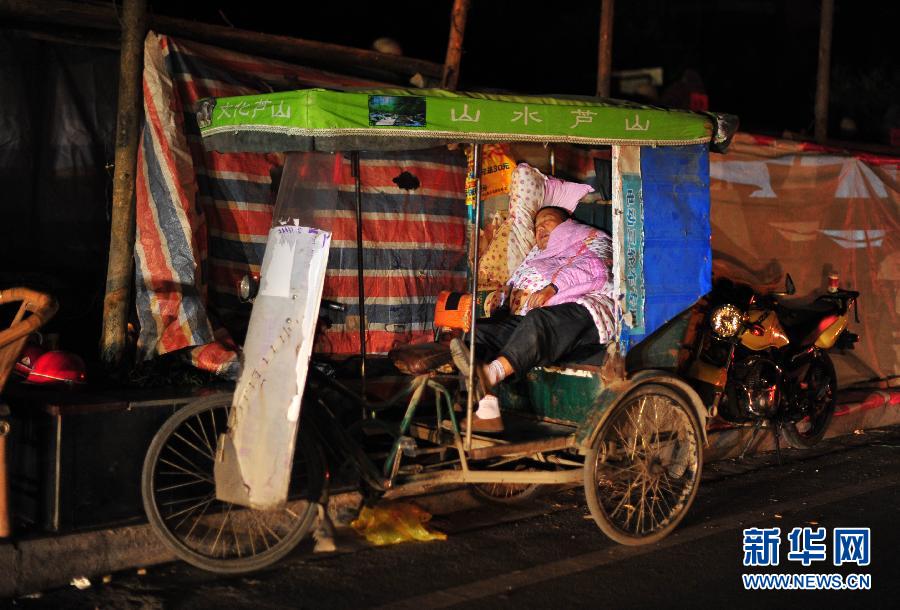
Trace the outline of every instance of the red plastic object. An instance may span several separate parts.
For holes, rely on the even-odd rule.
[[[26,383],[40,384],[59,383],[81,384],[86,382],[86,366],[82,358],[74,354],[62,351],[49,351],[38,357],[25,380]]]

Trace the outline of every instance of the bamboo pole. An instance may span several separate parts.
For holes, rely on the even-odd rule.
[[[815,117],[814,137],[817,142],[824,143],[827,138],[828,114],[830,79],[831,48],[833,23],[834,0],[822,0],[820,20],[820,27],[815,105],[814,111]]]
[[[125,349],[127,325],[127,311],[130,300],[132,282],[135,227],[135,210],[134,206],[136,163],[139,140],[140,115],[142,107],[141,84],[144,39],[147,27],[146,14],[146,0],[124,0],[123,12],[116,142],[111,227],[111,235],[104,307],[103,330],[101,341],[101,358],[108,366],[120,363]]]
[[[614,8],[615,0],[602,0],[598,58],[598,67],[596,93],[597,97],[610,97],[611,58],[613,30]]]
[[[442,83],[442,89],[455,90],[458,84],[465,28],[470,4],[470,0],[454,0],[451,18],[451,23],[447,51],[443,68]]]
[[[250,53],[341,69],[349,69],[354,73],[369,73],[383,78],[385,73],[407,77],[417,74],[436,79],[442,76],[442,66],[433,62],[333,44],[278,35],[274,35],[151,14],[148,18],[149,28],[161,33],[173,35]],[[0,16],[13,18],[20,23],[43,23],[108,30],[119,30],[119,19],[113,3],[86,4],[65,0],[0,0]]]

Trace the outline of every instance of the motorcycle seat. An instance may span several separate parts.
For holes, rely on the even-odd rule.
[[[800,345],[811,344],[817,339],[822,330],[829,326],[840,313],[840,307],[836,302],[817,300],[808,304],[797,306],[778,304],[777,313],[780,321],[791,342]]]

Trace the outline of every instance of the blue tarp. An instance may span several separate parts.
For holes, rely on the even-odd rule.
[[[643,147],[641,153],[644,241],[644,278],[645,300],[643,333],[628,336],[628,345],[635,345],[692,304],[711,289],[711,271],[709,169],[708,148],[703,145],[680,147]]]

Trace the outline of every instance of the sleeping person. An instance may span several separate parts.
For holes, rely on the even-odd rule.
[[[598,350],[613,337],[615,323],[611,276],[611,239],[605,232],[570,218],[579,200],[594,189],[587,185],[567,182],[548,176],[545,186],[543,203],[534,218],[535,245],[511,276],[504,289],[494,294],[495,303],[488,303],[486,309],[495,311],[490,318],[479,320],[475,330],[476,370],[482,396],[472,424],[473,431],[495,433],[504,431],[498,399],[491,389],[504,379],[515,374],[523,374],[533,367],[546,365],[559,361],[575,349],[596,345]],[[463,339],[455,339],[450,343],[454,362],[463,374],[468,375],[469,355]]]

